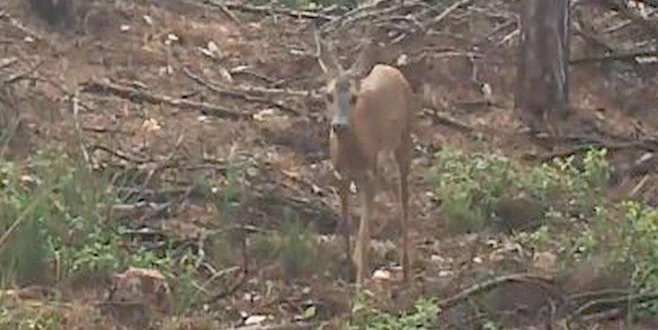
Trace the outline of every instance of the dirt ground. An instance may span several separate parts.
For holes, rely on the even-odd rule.
[[[22,108],[1,117],[3,128],[14,114],[23,118],[9,147],[11,158],[24,159],[45,142],[71,140],[78,124],[92,161],[118,173],[133,168],[132,185],[119,188],[145,187],[145,202],[179,200],[174,212],[165,215],[144,207],[122,217],[131,229],[150,228],[180,242],[197,242],[204,231],[222,221],[210,202],[185,188],[201,182],[222,191],[230,162],[246,170],[240,182],[245,191],[234,226],[244,226],[255,232],[280,232],[291,209],[325,247],[324,274],[306,271],[291,280],[276,263],[251,255],[246,279],[240,283],[240,271],[234,271],[214,291],[226,293],[206,311],[200,307],[185,314],[191,330],[196,315],[205,313],[228,323],[239,323],[247,315],[272,315],[275,320],[290,320],[312,302],[320,320],[340,319],[349,312],[349,289],[339,277],[342,252],[333,234],[339,219],[338,197],[333,189],[323,102],[317,90],[323,84],[308,21],[283,12],[276,15],[243,8],[214,6],[209,1],[75,1],[73,9],[55,8],[41,15],[22,0],[9,0],[0,6],[0,60],[15,58],[15,93],[23,93]],[[532,163],[544,155],[568,149],[582,141],[629,141],[658,127],[655,114],[655,75],[644,77],[623,74],[629,69],[616,63],[576,63],[571,66],[571,103],[575,113],[569,121],[558,125],[564,140],[527,136],[514,108],[516,38],[513,24],[506,28],[501,23],[513,17],[515,1],[474,1],[473,10],[456,9],[436,33],[418,36],[389,47],[382,61],[393,63],[404,53],[409,61],[400,67],[423,98],[427,111],[419,115],[411,181],[412,188],[410,236],[414,247],[412,255],[415,276],[413,288],[397,285],[383,289],[374,281],[368,284],[372,291],[383,290],[382,306],[392,311],[408,310],[418,296],[449,297],[486,275],[505,268],[488,257],[494,251],[485,245],[474,248],[475,235],[454,235],[448,231],[425,175],[436,152],[447,146],[470,151],[484,140],[489,149]],[[389,184],[376,200],[372,269],[387,268],[394,272],[397,239],[395,183],[397,178],[391,158],[384,161]],[[499,309],[517,311],[520,303],[539,314],[551,293],[538,293],[537,285],[514,281],[494,298]],[[645,149],[641,147],[612,153],[612,163],[620,167],[638,158]],[[580,36],[573,37],[572,58],[584,58],[596,50]],[[636,197],[651,204],[657,200],[655,178],[651,176]],[[459,323],[469,311],[455,308],[445,313],[445,323],[464,330],[470,327]],[[353,55],[357,31],[344,37],[335,36],[347,58]],[[610,190],[612,196],[623,196],[641,180],[632,176]],[[480,90],[485,81],[493,90],[489,101]],[[615,320],[600,323],[601,328],[619,329]],[[519,259],[521,271],[530,268],[533,260]],[[236,253],[236,269],[243,270],[243,259]],[[530,320],[543,316],[529,314],[524,317]],[[351,216],[358,217],[355,204]]]

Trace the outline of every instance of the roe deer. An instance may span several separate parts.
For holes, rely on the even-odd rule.
[[[362,213],[359,227],[355,242],[354,253],[351,257],[356,267],[356,286],[362,286],[367,265],[370,234],[371,213],[378,174],[377,164],[379,154],[393,152],[399,173],[398,194],[401,212],[400,226],[402,238],[401,262],[404,282],[408,282],[410,273],[407,231],[408,209],[408,175],[410,170],[413,145],[411,135],[417,110],[419,103],[408,81],[398,69],[374,61],[374,45],[370,42],[363,43],[360,56],[349,69],[345,70],[338,61],[332,45],[326,45],[320,39],[319,34],[315,30],[315,38],[317,50],[317,60],[327,79],[325,100],[330,119],[330,132],[329,139],[331,160],[337,180],[337,188],[340,198],[342,222],[341,229],[344,236],[349,263],[350,255],[350,244],[349,239],[352,224],[348,216],[348,203],[349,187],[353,181],[356,185],[362,202]]]

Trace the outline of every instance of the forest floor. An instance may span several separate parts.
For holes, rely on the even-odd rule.
[[[624,308],[612,303],[582,307],[595,298],[576,301],[576,295],[622,287],[635,272],[603,276],[596,257],[580,259],[563,268],[564,240],[577,241],[584,234],[582,224],[551,226],[546,244],[537,243],[534,223],[550,205],[556,208],[562,201],[523,199],[514,178],[498,187],[495,215],[509,231],[487,224],[489,214],[471,214],[470,204],[483,202],[477,193],[463,200],[447,195],[433,175],[471,173],[483,167],[493,171],[480,179],[483,186],[498,175],[526,175],[555,156],[576,155],[576,163],[584,163],[585,146],[607,147],[615,184],[606,184],[605,200],[617,201],[629,198],[651,206],[658,200],[656,177],[649,169],[639,174],[627,169],[652,157],[658,143],[650,136],[658,127],[655,114],[655,77],[637,77],[622,73],[626,62],[587,60],[598,51],[584,32],[573,37],[570,89],[571,119],[554,125],[554,135],[529,136],[514,107],[517,14],[514,1],[463,1],[463,6],[443,4],[421,6],[412,0],[396,10],[388,1],[379,1],[372,17],[340,24],[338,10],[273,10],[256,5],[219,5],[213,1],[72,1],[76,8],[39,12],[21,0],[9,0],[0,6],[0,55],[2,152],[6,162],[24,164],[27,173],[44,154],[78,159],[96,174],[92,182],[112,191],[114,200],[99,198],[91,208],[114,204],[91,219],[115,230],[121,242],[115,242],[120,267],[104,267],[103,251],[91,253],[84,272],[64,277],[62,261],[28,278],[2,280],[19,291],[37,287],[60,294],[38,298],[28,313],[5,300],[1,321],[22,328],[29,319],[39,319],[43,328],[86,329],[136,322],[135,310],[108,318],[107,308],[96,308],[106,297],[111,277],[130,265],[156,269],[165,274],[174,293],[175,317],[155,318],[162,328],[204,329],[256,322],[289,324],[287,329],[344,328],[347,315],[358,315],[352,289],[340,276],[345,259],[341,238],[334,236],[340,212],[328,155],[327,123],[320,89],[324,81],[316,59],[310,17],[336,41],[349,63],[365,24],[380,27],[378,38],[390,43],[381,61],[398,64],[424,101],[424,112],[419,113],[411,178],[410,233],[414,278],[410,286],[399,282],[396,174],[393,159],[383,159],[386,182],[376,199],[370,271],[391,276],[367,279],[367,309],[392,315],[412,311],[419,298],[431,298],[443,310],[438,321],[443,328],[476,329],[491,321],[505,328],[564,322],[567,316],[585,326],[616,329],[626,323]],[[377,19],[400,29],[425,10],[435,21],[425,24],[427,31],[391,42],[395,37]],[[639,318],[636,327],[655,328],[650,318]],[[618,32],[635,36],[636,28],[632,23]],[[358,199],[353,195],[352,218],[358,219]],[[396,13],[404,10],[398,21],[380,15]],[[43,17],[57,17],[60,23],[48,24]],[[128,262],[130,255],[139,256],[141,262]],[[485,84],[492,89],[490,96],[482,92]],[[157,268],[162,258],[171,264]],[[595,217],[592,213],[568,218]],[[82,193],[78,207],[87,201]],[[83,238],[67,237],[78,244]]]

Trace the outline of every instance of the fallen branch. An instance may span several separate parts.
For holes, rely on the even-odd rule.
[[[626,4],[619,0],[606,0],[604,1],[610,8],[615,10],[642,28],[645,32],[653,37],[658,37],[658,30],[655,29],[654,23],[645,19],[639,14],[633,11],[633,10],[626,6]]]
[[[232,118],[230,119],[251,118],[250,114],[219,106],[203,102],[196,102],[183,99],[176,99],[168,96],[151,94],[137,89],[107,82],[103,83],[94,81],[89,81],[81,84],[81,91],[87,93],[103,95],[109,94],[135,102],[142,101],[153,104],[166,104],[175,107],[199,110],[205,113],[208,113],[221,118]]]
[[[42,41],[46,43],[48,46],[52,47],[52,44],[48,40],[48,39],[43,37],[39,34],[28,28],[17,19],[11,16],[10,14],[3,10],[0,10],[0,20],[5,20],[12,26],[27,35],[34,40]]]
[[[310,90],[306,91],[298,90],[294,90],[278,88],[269,88],[252,86],[246,87],[236,86],[234,90],[243,92],[248,93],[276,94],[278,94],[316,99],[322,99],[321,94],[316,90]]]
[[[0,60],[0,69],[3,69],[12,65],[18,62],[18,58],[16,57],[7,57],[9,58],[4,58]]]
[[[27,70],[24,72],[14,74],[4,79],[2,82],[3,85],[9,85],[22,80],[26,79],[30,79],[33,73],[37,71],[45,62],[45,59],[41,59]]]
[[[544,162],[549,161],[554,158],[561,157],[559,158],[567,157],[581,153],[583,153],[592,148],[604,148],[608,150],[619,150],[635,148],[653,152],[658,151],[658,141],[650,139],[644,139],[635,141],[614,143],[598,142],[582,144],[569,149],[541,155],[533,154],[523,154],[522,159],[527,160]]]
[[[232,295],[238,291],[246,282],[249,275],[249,270],[248,266],[249,262],[249,256],[247,246],[247,237],[249,233],[246,229],[240,228],[232,228],[233,233],[230,233],[232,239],[239,240],[241,249],[243,262],[242,269],[241,277],[231,286],[224,291],[214,295],[209,299],[203,302],[203,305],[209,305],[215,303],[220,300],[224,298]]]
[[[604,320],[622,316],[628,312],[628,308],[631,304],[636,305],[641,305],[658,299],[658,293],[646,293],[644,294],[622,294],[621,296],[608,298],[603,298],[589,301],[568,314],[565,318],[566,323],[580,320],[582,322],[598,322]],[[600,307],[604,310],[597,310],[596,313],[590,314],[584,313],[588,310],[595,308],[596,307]]]
[[[446,113],[441,113],[433,109],[425,108],[423,110],[423,114],[429,116],[434,123],[440,124],[454,128],[465,133],[471,133],[474,129],[466,124],[450,116]]]
[[[183,71],[186,76],[195,82],[205,87],[220,96],[225,96],[229,97],[238,98],[250,102],[254,102],[266,104],[274,106],[290,114],[295,115],[299,115],[299,112],[292,108],[287,106],[283,102],[274,100],[264,97],[260,97],[252,95],[239,91],[224,89],[212,84],[207,82],[200,77],[192,73],[189,69],[184,67]]]
[[[235,328],[227,328],[224,330],[307,330],[316,329],[320,324],[317,322],[307,323],[309,322],[301,322],[299,323],[278,324],[272,325],[252,325]]]
[[[329,21],[335,18],[334,16],[312,11],[303,11],[284,8],[279,8],[267,6],[259,6],[236,3],[221,3],[215,0],[203,0],[202,3],[221,9],[222,11],[229,10],[233,10],[251,13],[262,14],[273,14],[271,13],[286,15],[293,18],[314,19],[319,19]]]
[[[460,7],[464,6],[469,4],[473,0],[462,0],[452,4],[452,5],[446,8],[446,9],[433,19],[426,25],[429,26],[436,25],[446,18],[448,15]]]
[[[611,54],[596,56],[592,56],[573,59],[569,60],[569,64],[577,64],[597,62],[614,61],[636,61],[636,57],[655,57],[657,52],[653,51],[642,50],[642,51],[633,52],[629,53],[623,53]]]
[[[335,30],[349,25],[363,19],[371,17],[379,17],[386,16],[400,9],[417,6],[418,2],[414,1],[405,1],[404,8],[399,4],[381,9],[377,9],[380,5],[389,0],[379,0],[358,7],[324,24],[320,28],[323,33],[328,33]]]
[[[109,154],[124,160],[125,161],[136,164],[143,164],[147,163],[151,161],[150,159],[142,158],[136,158],[132,156],[127,154],[120,150],[114,150],[108,147],[103,145],[98,144],[90,147],[88,152],[92,153],[97,150],[105,151]]]
[[[536,284],[547,289],[547,291],[555,292],[556,291],[550,283],[554,280],[550,278],[544,277],[537,275],[524,273],[522,274],[512,274],[500,276],[484,282],[476,284],[451,297],[442,300],[438,302],[438,306],[444,310],[454,306],[466,300],[475,295],[489,291],[507,282],[523,282]]]

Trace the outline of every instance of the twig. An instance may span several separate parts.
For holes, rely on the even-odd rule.
[[[149,162],[150,160],[144,158],[140,159],[130,156],[123,152],[118,150],[113,150],[110,148],[103,145],[95,145],[91,147],[92,151],[99,150],[104,151],[108,153],[126,161],[131,162],[137,164],[144,164]]]
[[[656,51],[641,50],[641,51],[626,53],[609,54],[597,56],[591,56],[572,59],[569,62],[569,64],[577,64],[597,62],[614,61],[636,61],[636,57],[656,57]]]
[[[655,29],[654,23],[646,20],[635,12],[627,7],[625,4],[618,0],[604,0],[610,7],[615,9],[624,16],[629,19],[634,23],[638,24],[644,31],[653,37],[658,37],[658,30]]]
[[[439,301],[438,304],[444,310],[453,306],[473,296],[493,289],[507,282],[519,282],[534,283],[546,288],[551,291],[553,291],[549,284],[553,281],[551,278],[544,277],[537,275],[524,273],[522,274],[515,274],[505,275],[480,283],[478,283],[470,287],[451,297]]]
[[[356,7],[358,8],[353,9],[338,17],[337,17],[326,23],[320,29],[326,32],[330,30],[345,23],[345,21],[358,19],[359,14],[375,8],[379,6],[379,5],[388,0],[378,0],[371,3],[361,6]]]
[[[225,96],[237,98],[247,101],[252,102],[262,103],[274,106],[290,114],[299,115],[299,112],[292,108],[285,105],[283,102],[271,100],[267,98],[250,95],[242,92],[231,90],[223,89],[215,85],[209,83],[204,80],[200,77],[194,74],[187,68],[183,67],[184,74],[197,83],[207,88],[211,91],[221,96]]]
[[[289,95],[290,96],[304,97],[314,99],[321,99],[321,96],[318,90],[308,90],[310,91],[295,90],[276,88],[269,88],[252,86],[246,87],[238,86],[233,90],[237,91],[241,91],[247,93],[277,94]]]
[[[293,18],[315,19],[319,19],[328,21],[333,19],[334,16],[316,12],[308,11],[304,11],[282,8],[276,8],[268,6],[259,6],[236,3],[229,3],[223,4],[215,0],[203,0],[202,3],[220,8],[222,10],[233,10],[252,13],[263,14],[269,14],[273,13],[286,15]]]
[[[251,118],[250,114],[219,106],[203,102],[195,102],[183,99],[177,99],[163,95],[156,95],[152,94],[132,88],[119,85],[108,82],[103,83],[94,81],[89,81],[82,84],[82,92],[102,95],[109,94],[136,102],[140,100],[153,104],[166,104],[175,107],[194,109],[204,112],[209,113],[221,118],[242,119]]]
[[[82,131],[78,117],[79,109],[80,111],[79,100],[79,91],[77,88],[73,95],[70,96],[71,101],[71,105],[72,109],[74,126],[77,138],[80,145],[81,151],[86,164],[89,170],[92,170],[93,166],[92,160],[89,153],[84,140]]]
[[[170,202],[160,203],[148,202],[144,201],[140,201],[133,204],[112,204],[111,209],[118,211],[134,211],[138,209],[147,207],[155,209],[162,209],[168,207],[170,204]]]
[[[4,58],[0,60],[0,69],[3,69],[12,65],[19,61],[17,57],[10,57],[8,58]]]
[[[45,63],[45,59],[40,59],[36,64],[30,67],[27,71],[12,75],[8,77],[2,81],[3,85],[9,85],[11,84],[27,78],[28,77],[38,69],[41,65]]]
[[[249,70],[249,68],[245,66],[238,66],[240,67],[230,69],[229,72],[232,76],[239,75],[251,76],[261,80],[268,84],[274,84],[280,81],[266,76],[263,74]]]
[[[300,322],[298,323],[279,324],[273,325],[252,325],[235,328],[227,328],[223,330],[308,330],[315,329],[321,324],[317,322],[310,322],[312,323],[304,322]]]
[[[644,294],[635,294],[627,295],[625,294],[619,297],[605,298],[590,301],[582,305],[577,309],[570,313],[567,317],[568,319],[572,319],[583,314],[587,310],[599,305],[615,305],[615,308],[618,308],[618,304],[624,304],[630,301],[634,302],[638,304],[642,304],[650,301],[658,299],[658,293],[648,293]]]
[[[0,135],[3,140],[0,149],[0,157],[4,158],[6,153],[9,148],[10,143],[15,136],[19,128],[23,121],[23,116],[19,114],[8,129]]]
[[[511,19],[506,22],[497,26],[490,32],[486,35],[482,37],[471,45],[471,49],[476,46],[480,46],[485,43],[488,42],[491,37],[511,26],[515,26],[515,31],[518,24],[517,20],[513,19]],[[503,39],[505,38],[504,36]]]
[[[642,149],[654,152],[658,150],[658,141],[650,139],[643,139],[641,140],[627,142],[607,143],[602,141],[590,143],[582,144],[566,150],[553,152],[543,155],[529,154],[525,154],[521,157],[526,160],[537,160],[543,162],[550,160],[557,157],[567,157],[584,152],[592,148],[604,148],[610,150],[618,150],[635,148]]]
[[[140,190],[144,190],[149,184],[152,178],[156,172],[166,168],[177,152],[180,148],[184,139],[184,134],[181,134],[178,138],[171,152],[162,161],[149,171],[141,186]]]
[[[29,29],[25,26],[17,19],[13,17],[4,10],[0,10],[0,20],[7,20],[11,25],[19,30],[24,33],[28,35],[35,40],[44,41],[50,46],[51,45],[47,40],[37,33]]]
[[[34,196],[31,202],[20,212],[16,218],[9,227],[4,232],[0,237],[0,252],[4,249],[5,242],[9,237],[16,229],[30,214],[41,201],[42,203],[42,199],[46,197],[50,197],[50,193],[54,187],[45,190],[40,194]]]
[[[644,175],[643,177],[637,185],[631,190],[629,194],[629,198],[634,198],[638,193],[646,184],[648,181],[650,177],[649,175]]]
[[[610,320],[621,316],[625,313],[623,308],[615,308],[610,310],[604,311],[583,317],[580,321],[584,323],[598,323],[606,320]]]
[[[452,117],[445,113],[440,113],[436,110],[425,108],[423,110],[423,114],[427,115],[431,118],[434,123],[436,123],[451,127],[463,132],[468,133],[472,132],[474,129],[462,122]]]
[[[249,257],[247,247],[247,237],[248,233],[240,227],[239,230],[239,236],[243,262],[242,269],[242,276],[234,285],[230,287],[226,290],[215,295],[203,303],[206,304],[212,304],[216,302],[237,292],[240,287],[245,283],[248,277],[249,273],[249,269],[248,265],[249,261]]]
[[[454,11],[460,7],[464,6],[473,1],[471,0],[462,0],[452,4],[452,5],[448,7],[442,12],[428,23],[427,26],[430,26],[438,24]]]

